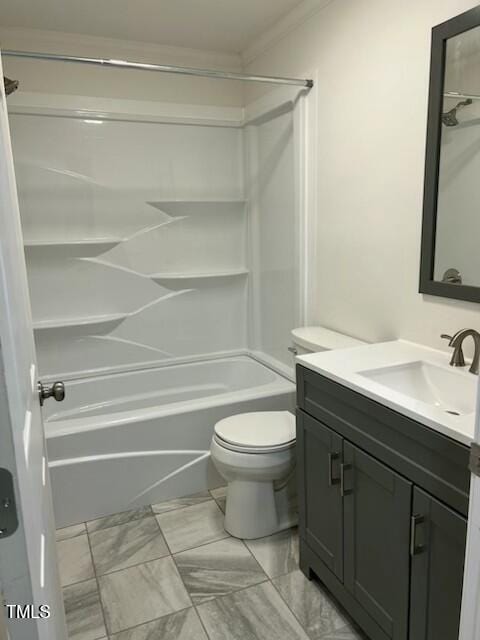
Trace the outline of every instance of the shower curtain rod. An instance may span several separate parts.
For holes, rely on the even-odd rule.
[[[193,76],[206,77],[229,80],[247,81],[285,85],[299,86],[309,88],[313,88],[313,80],[293,78],[246,74],[185,67],[134,62],[125,60],[82,57],[77,56],[10,50],[3,50],[1,55],[6,56],[25,58],[79,63],[120,68],[125,68]]]

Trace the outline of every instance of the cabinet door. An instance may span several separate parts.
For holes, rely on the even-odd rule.
[[[412,485],[408,481],[349,443],[344,442],[344,463],[342,467],[342,492],[344,496],[344,586],[385,632],[386,636],[395,640],[406,640],[408,631],[409,582],[410,561],[409,550]]]
[[[311,548],[326,565],[339,579],[343,581],[343,525],[342,502],[340,491],[340,468],[342,453],[342,438],[319,422],[300,412],[297,419],[297,452],[299,483],[300,534]]]
[[[414,495],[412,526],[412,572],[411,593],[410,640],[458,640],[466,540],[467,520],[419,489],[415,488]]]

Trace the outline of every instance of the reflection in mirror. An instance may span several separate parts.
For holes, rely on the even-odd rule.
[[[447,40],[446,45],[445,73],[441,122],[441,135],[434,267],[434,281],[460,285],[480,286],[480,252],[479,248],[480,228],[480,27],[476,27]]]

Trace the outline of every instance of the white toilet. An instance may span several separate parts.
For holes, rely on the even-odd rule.
[[[295,447],[296,435],[294,414],[287,411],[246,413],[231,416],[220,421],[215,426],[211,447],[212,461],[222,477],[228,482],[225,519],[225,528],[232,536],[248,539],[264,537],[295,525],[298,518],[292,499],[292,489],[295,485]],[[293,353],[305,353],[358,346],[365,343],[353,338],[319,327],[304,327],[292,331]]]

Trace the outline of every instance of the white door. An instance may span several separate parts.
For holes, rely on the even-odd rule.
[[[472,474],[471,481],[469,515],[467,537],[467,547],[462,605],[462,610],[459,640],[480,640],[480,478]],[[480,445],[480,379],[477,397],[477,406],[475,436],[475,441]]]
[[[66,640],[65,621],[56,560],[54,520],[45,445],[44,431],[37,388],[38,376],[35,353],[29,296],[10,139],[2,68],[0,59],[0,336],[0,467],[9,471],[13,475],[18,527],[11,535],[0,535],[0,585],[6,606],[7,627],[11,640]],[[0,531],[6,514],[13,512],[11,507],[4,508],[5,503],[4,486],[0,482]],[[50,607],[50,618],[41,618],[47,609],[39,610],[42,604]],[[22,615],[36,616],[32,619],[21,619]]]

